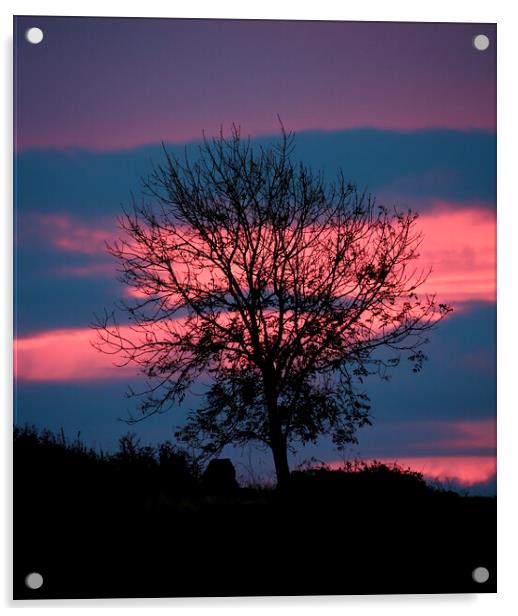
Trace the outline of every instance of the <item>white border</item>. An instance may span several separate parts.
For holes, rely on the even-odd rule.
[[[321,2],[264,0],[256,3],[245,3],[241,0],[195,1],[180,3],[151,0],[141,3],[116,2],[108,0],[93,0],[78,2],[48,0],[44,3],[22,0],[2,2],[0,23],[2,40],[1,123],[5,137],[0,168],[0,185],[4,191],[2,214],[2,276],[1,299],[2,331],[0,385],[3,414],[0,423],[2,451],[0,458],[5,488],[2,495],[1,526],[5,546],[11,548],[10,522],[11,389],[11,344],[12,310],[11,306],[12,264],[12,165],[11,160],[12,138],[12,14],[180,17],[394,21],[446,21],[498,23],[498,361],[498,406],[499,592],[495,595],[455,595],[275,598],[111,600],[27,602],[11,602],[11,550],[2,549],[0,560],[0,589],[2,605],[25,611],[37,607],[45,611],[64,606],[69,610],[79,607],[97,611],[134,608],[143,613],[150,607],[173,608],[176,613],[202,613],[209,609],[215,614],[225,614],[229,611],[253,613],[264,612],[304,615],[320,610],[328,614],[342,614],[351,610],[369,614],[382,612],[387,615],[428,614],[485,615],[518,613],[517,572],[517,469],[515,452],[518,433],[517,396],[511,387],[515,377],[518,244],[516,169],[518,139],[516,117],[518,106],[516,71],[516,5],[509,0],[435,0],[424,3],[406,0],[371,0],[367,2]]]

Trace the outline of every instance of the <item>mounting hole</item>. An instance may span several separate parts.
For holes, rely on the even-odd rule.
[[[490,44],[490,40],[488,36],[484,34],[479,34],[473,37],[473,45],[477,51],[483,51],[487,50]]]
[[[473,570],[472,575],[473,580],[478,583],[485,583],[489,578],[489,572],[487,568],[483,567],[478,567]]]
[[[40,28],[36,27],[32,27],[27,29],[25,33],[25,37],[28,42],[32,44],[38,44],[42,42],[43,38],[43,32]]]
[[[34,572],[27,575],[25,579],[25,584],[29,589],[34,590],[39,589],[43,584],[43,577],[40,573]]]

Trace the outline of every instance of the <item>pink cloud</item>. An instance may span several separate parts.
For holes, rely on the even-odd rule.
[[[35,381],[59,381],[96,380],[122,378],[126,379],[137,373],[134,367],[116,367],[114,356],[101,353],[90,345],[95,333],[90,329],[84,328],[76,329],[51,330],[14,340],[14,374],[17,379]]]
[[[14,375],[16,379],[32,381],[73,381],[115,379],[126,379],[139,374],[138,366],[127,362],[119,350],[110,345],[104,345],[105,353],[92,346],[101,342],[97,332],[89,327],[48,330],[14,340]],[[136,331],[127,325],[120,326],[119,331],[120,336],[131,343],[143,345],[151,338],[158,341],[164,340],[172,329],[180,330],[183,326],[183,317],[167,321],[163,321],[144,333]],[[116,345],[116,338],[110,340]]]
[[[468,421],[455,422],[454,425],[460,434],[458,439],[451,439],[450,446],[458,449],[476,447],[496,448],[497,436],[497,432],[496,419],[490,419],[490,420]]]
[[[390,466],[394,464],[404,468],[409,468],[414,471],[422,473],[426,479],[439,481],[447,484],[450,480],[466,487],[476,484],[488,482],[496,477],[496,456],[426,456],[420,457],[414,456],[412,457],[390,458],[376,458],[377,461]],[[343,468],[343,462],[332,462],[326,466],[335,469]],[[371,462],[372,460],[364,461]]]
[[[422,214],[418,221],[424,235],[419,265],[424,268],[433,267],[433,272],[421,290],[431,293],[436,291],[439,301],[452,302],[457,310],[462,307],[462,302],[477,300],[494,301],[496,289],[495,270],[496,262],[495,245],[496,223],[494,212],[474,207],[459,208],[447,203],[436,203],[433,209]],[[113,357],[102,354],[91,347],[92,330],[88,329],[70,329],[43,332],[34,336],[15,341],[18,360],[17,376],[22,379],[45,380],[56,380],[123,377],[128,375],[126,371],[114,368]],[[105,254],[105,242],[114,240],[119,233],[108,224],[105,228],[95,227],[67,216],[55,214],[32,217],[33,231],[39,227],[50,242],[60,250],[78,252],[89,255]],[[87,276],[114,273],[114,266],[104,262],[71,267],[65,266],[64,271],[76,276]],[[127,288],[127,293],[136,297],[143,297],[142,293]],[[210,280],[209,271],[200,272],[201,279]],[[480,358],[472,358],[478,366]]]
[[[432,267],[433,270],[423,289],[429,292],[436,292],[441,301],[457,303],[474,300],[496,302],[496,215],[494,211],[473,207],[458,208],[443,202],[437,202],[432,210],[424,213],[419,217],[418,222],[424,234],[424,238],[420,251],[420,264],[425,267]]]
[[[437,430],[441,435],[432,439],[431,444],[434,449],[454,450],[459,452],[476,449],[481,449],[492,451],[496,450],[496,419],[471,420],[439,421],[425,422],[430,431]]]
[[[437,292],[438,301],[451,302],[461,309],[463,303],[473,301],[496,301],[496,215],[493,211],[475,206],[460,206],[454,203],[435,202],[432,208],[420,215],[417,223],[424,236],[420,251],[420,259],[415,265],[424,269],[432,268],[432,272],[421,291],[429,293]],[[37,234],[60,251],[78,253],[93,256],[106,255],[106,244],[115,241],[120,235],[113,220],[106,221],[102,226],[89,224],[66,215],[52,214],[48,215],[31,215],[26,224],[31,235]],[[114,273],[115,265],[104,263],[81,266],[69,271],[72,275],[85,276]],[[140,292],[128,289],[126,294],[138,297]]]
[[[496,416],[480,419],[456,419],[397,421],[384,423],[383,432],[389,440],[409,444],[413,452],[417,452],[418,456],[439,452],[443,455],[493,455],[496,450]]]
[[[453,456],[443,457],[438,456],[434,457],[407,457],[396,460],[401,466],[408,467],[423,474],[427,478],[447,482],[450,480],[455,481],[466,487],[478,483],[483,483],[489,481],[495,477],[496,473],[496,457],[492,456]],[[386,464],[395,460],[380,460]]]
[[[106,242],[110,242],[117,237],[115,221],[111,220],[104,221],[101,226],[98,222],[94,225],[83,221],[66,214],[41,214],[31,213],[24,217],[22,229],[25,240],[32,241],[36,238],[41,239],[46,243],[61,251],[78,253],[88,255],[106,255]]]

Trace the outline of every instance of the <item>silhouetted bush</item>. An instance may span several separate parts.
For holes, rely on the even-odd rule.
[[[74,441],[67,440],[62,431],[57,435],[47,430],[39,431],[33,426],[15,427],[14,434],[14,459],[15,489],[19,492],[33,492],[33,497],[61,499],[68,502],[79,499],[87,499],[91,502],[111,500],[124,502],[130,500],[147,506],[159,495],[172,499],[194,493],[199,485],[197,461],[168,441],[156,447],[141,445],[135,434],[131,433],[120,438],[118,451],[109,454],[89,448],[81,442],[79,433]]]
[[[432,487],[427,484],[422,474],[402,467],[396,464],[390,466],[376,461],[369,462],[356,461],[344,463],[342,468],[333,470],[324,465],[318,468],[302,470],[292,472],[290,482],[290,493],[295,494],[299,493],[310,494],[318,493],[319,497],[339,498],[343,496],[349,498],[357,496],[360,491],[364,498],[406,498],[420,496],[435,491]]]

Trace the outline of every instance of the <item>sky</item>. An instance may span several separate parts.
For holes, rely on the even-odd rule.
[[[104,244],[118,236],[116,217],[160,157],[162,140],[171,151],[195,153],[202,131],[212,135],[234,122],[257,143],[270,144],[278,132],[277,114],[296,135],[295,156],[331,178],[340,167],[346,177],[372,193],[380,203],[416,209],[425,238],[421,251],[421,264],[434,268],[427,287],[455,311],[434,332],[426,351],[430,358],[420,375],[400,367],[389,383],[369,382],[374,425],[359,431],[359,444],[346,451],[348,456],[399,462],[457,487],[491,493],[495,488],[496,344],[496,132],[496,27],[488,24],[434,24],[15,17],[15,421],[81,434],[89,443],[110,450],[129,426],[118,420],[137,404],[123,396],[128,384],[140,381],[134,370],[114,367],[111,358],[91,348],[93,316],[125,294]],[[165,440],[196,400],[193,396],[177,412],[152,418],[131,428],[146,442]],[[337,465],[341,457],[325,439],[316,446],[302,449],[293,464],[311,457]],[[229,451],[240,472],[246,475],[250,454],[256,466],[271,474],[270,458],[254,452]],[[42,44],[32,46],[23,38],[27,27],[38,26],[45,32]],[[490,37],[490,48],[482,53],[471,45],[476,33]]]

